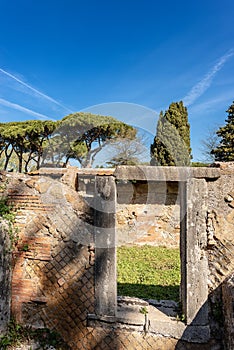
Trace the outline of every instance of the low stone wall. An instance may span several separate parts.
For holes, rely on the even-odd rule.
[[[110,248],[106,262],[102,250],[107,243],[99,241],[101,245],[95,249],[94,243],[101,231],[110,234],[116,228],[108,226],[108,221],[112,226],[115,213],[112,207],[103,209],[102,205],[108,196],[108,185],[95,201],[93,197],[96,172],[83,174],[91,185],[88,192],[80,191],[79,172],[74,167],[71,171],[64,169],[53,177],[49,168],[45,173],[28,175],[16,174],[4,174],[4,182],[7,186],[5,194],[16,211],[16,224],[19,229],[19,239],[13,255],[12,300],[12,312],[18,321],[34,327],[47,327],[58,331],[73,350],[110,349],[137,349],[174,350],[191,349],[223,350],[223,339],[225,335],[227,349],[232,350],[233,327],[232,323],[233,313],[232,307],[233,289],[232,279],[226,281],[234,270],[233,239],[233,190],[234,166],[230,164],[214,169],[202,169],[196,170],[183,169],[176,174],[177,169],[156,169],[157,181],[153,181],[153,175],[147,183],[144,179],[132,181],[135,173],[133,167],[129,171],[130,180],[119,177],[120,172],[100,173],[99,177],[115,176],[117,183],[117,232],[120,236],[119,241],[144,243],[156,238],[163,245],[169,242],[169,237],[162,237],[169,225],[174,238],[170,241],[172,246],[175,236],[177,246],[179,240],[178,225],[184,227],[188,221],[191,227],[185,227],[190,237],[182,237],[181,256],[182,263],[195,268],[207,266],[205,271],[195,271],[193,276],[186,276],[186,270],[183,264],[182,275],[189,284],[200,272],[201,276],[193,291],[190,286],[182,292],[182,298],[186,298],[186,294],[196,307],[188,312],[190,318],[197,307],[199,288],[205,284],[207,288],[207,296],[197,315],[186,324],[175,321],[168,329],[168,318],[163,316],[159,322],[146,323],[144,314],[137,313],[137,324],[127,323],[125,319],[131,320],[131,308],[126,307],[124,320],[120,316],[111,318],[104,315],[98,319],[89,319],[87,315],[94,315],[97,307],[97,288],[105,290],[101,283],[102,274],[108,276],[107,270],[111,264],[115,246]],[[0,261],[2,265],[1,271],[8,271],[3,280],[9,282],[9,262],[3,253]],[[6,317],[2,321],[6,324],[9,318],[9,305],[6,298],[4,302]],[[105,222],[97,221],[98,210],[104,210],[103,217]],[[202,314],[209,310],[208,316],[200,328]],[[147,176],[151,176],[150,167],[144,170]],[[2,246],[4,245],[7,235],[2,235]],[[196,331],[200,332],[199,337],[196,344]],[[187,208],[182,205],[184,197]],[[183,183],[178,195],[178,186]],[[172,181],[170,171],[174,172]],[[100,184],[109,183],[100,180]],[[199,264],[195,257],[200,257]],[[3,289],[7,291],[7,284]],[[98,201],[100,208],[96,207]]]

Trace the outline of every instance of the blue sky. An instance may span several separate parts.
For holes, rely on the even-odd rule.
[[[171,102],[183,100],[188,109],[194,160],[201,160],[200,141],[205,138],[208,129],[216,129],[225,123],[226,111],[234,99],[234,28],[233,24],[234,8],[233,0],[160,1],[154,0],[62,0],[42,0],[37,2],[32,0],[0,0],[0,122],[16,120],[51,118],[57,120],[72,112],[86,110],[96,113],[108,114],[139,127],[154,135],[158,114],[162,110],[166,110]]]

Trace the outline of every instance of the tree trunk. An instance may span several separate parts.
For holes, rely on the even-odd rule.
[[[11,157],[13,152],[13,147],[11,150],[9,154],[7,154],[8,146],[5,150],[5,156],[6,158],[4,166],[4,170],[6,171]]]
[[[19,159],[19,166],[18,170],[21,174],[22,172],[22,164],[23,166],[22,154],[20,154]]]

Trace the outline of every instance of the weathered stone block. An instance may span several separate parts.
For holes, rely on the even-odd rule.
[[[95,219],[94,223],[95,227],[95,298],[96,301],[95,312],[98,315],[115,316],[116,314],[117,297],[116,278],[116,249],[115,226],[115,210],[116,196],[115,181],[113,177],[104,177],[96,176],[95,211]]]
[[[181,249],[182,269],[181,273],[182,281],[181,287],[182,291],[182,305],[187,324],[202,326],[208,324],[208,306],[207,302],[208,294],[208,259],[206,251],[207,245],[206,219],[207,215],[207,198],[208,194],[206,181],[203,179],[190,179],[185,186],[185,184],[181,184]]]

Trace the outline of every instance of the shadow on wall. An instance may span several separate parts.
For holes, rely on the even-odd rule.
[[[225,340],[223,336],[224,327],[223,320],[223,315],[221,303],[219,303],[219,307],[215,310],[210,309],[209,322],[204,321],[202,326],[201,324],[205,311],[210,303],[211,295],[210,296],[206,303],[202,306],[197,314],[191,323],[187,325],[180,339],[175,346],[175,350],[185,350],[196,349],[209,350],[213,349],[218,350],[224,350],[224,342]],[[221,285],[218,289],[213,292],[215,294],[220,295]]]
[[[65,186],[58,183],[51,188],[49,179],[38,185],[38,178],[30,181],[21,180],[12,182],[9,191],[11,200],[17,208],[17,224],[20,228],[19,236],[20,236],[14,256],[14,263],[12,287],[12,311],[18,322],[38,328],[47,327],[60,333],[66,342],[74,349],[85,349],[81,342],[88,342],[89,331],[86,326],[87,313],[93,313],[94,304],[93,259],[92,232],[90,232],[91,222],[91,213],[84,210],[85,206],[78,194]],[[46,199],[41,197],[46,195]]]
[[[49,179],[28,179],[24,178],[13,183],[10,193],[21,198],[18,210],[18,221],[21,225],[20,240],[18,244],[18,250],[15,254],[15,263],[13,275],[12,304],[13,313],[19,321],[34,327],[47,327],[60,333],[72,350],[114,349],[113,350],[129,349],[180,350],[201,350],[210,350],[213,340],[208,342],[199,344],[189,343],[192,331],[192,337],[208,337],[209,331],[205,323],[203,329],[198,329],[197,322],[203,313],[203,308],[207,308],[207,303],[203,306],[191,324],[193,329],[189,326],[184,330],[183,338],[189,341],[158,337],[152,334],[139,333],[112,327],[87,327],[87,315],[94,313],[95,300],[94,295],[94,259],[92,213],[89,206],[84,205],[82,198],[74,191],[65,185],[58,183],[51,188]],[[216,314],[217,321],[212,327],[212,335],[222,326],[219,317],[220,308],[216,310],[210,310],[210,314]],[[209,296],[213,299],[213,294],[221,297],[220,287]],[[216,341],[217,349],[221,341],[221,337]],[[218,299],[211,305],[218,304]],[[34,200],[30,208],[30,200]],[[24,203],[21,197],[25,196]]]
[[[175,300],[173,301],[179,302],[180,299],[179,294],[180,286],[178,285],[152,285],[128,283],[118,283],[117,286],[118,291],[118,295],[120,295],[132,297],[136,297],[144,299],[171,300]]]
[[[164,181],[151,181],[143,180],[133,181],[127,180],[129,181],[117,180],[117,189],[118,195],[117,200],[118,204],[149,204],[168,205],[172,205],[177,203],[178,197],[178,182]]]

